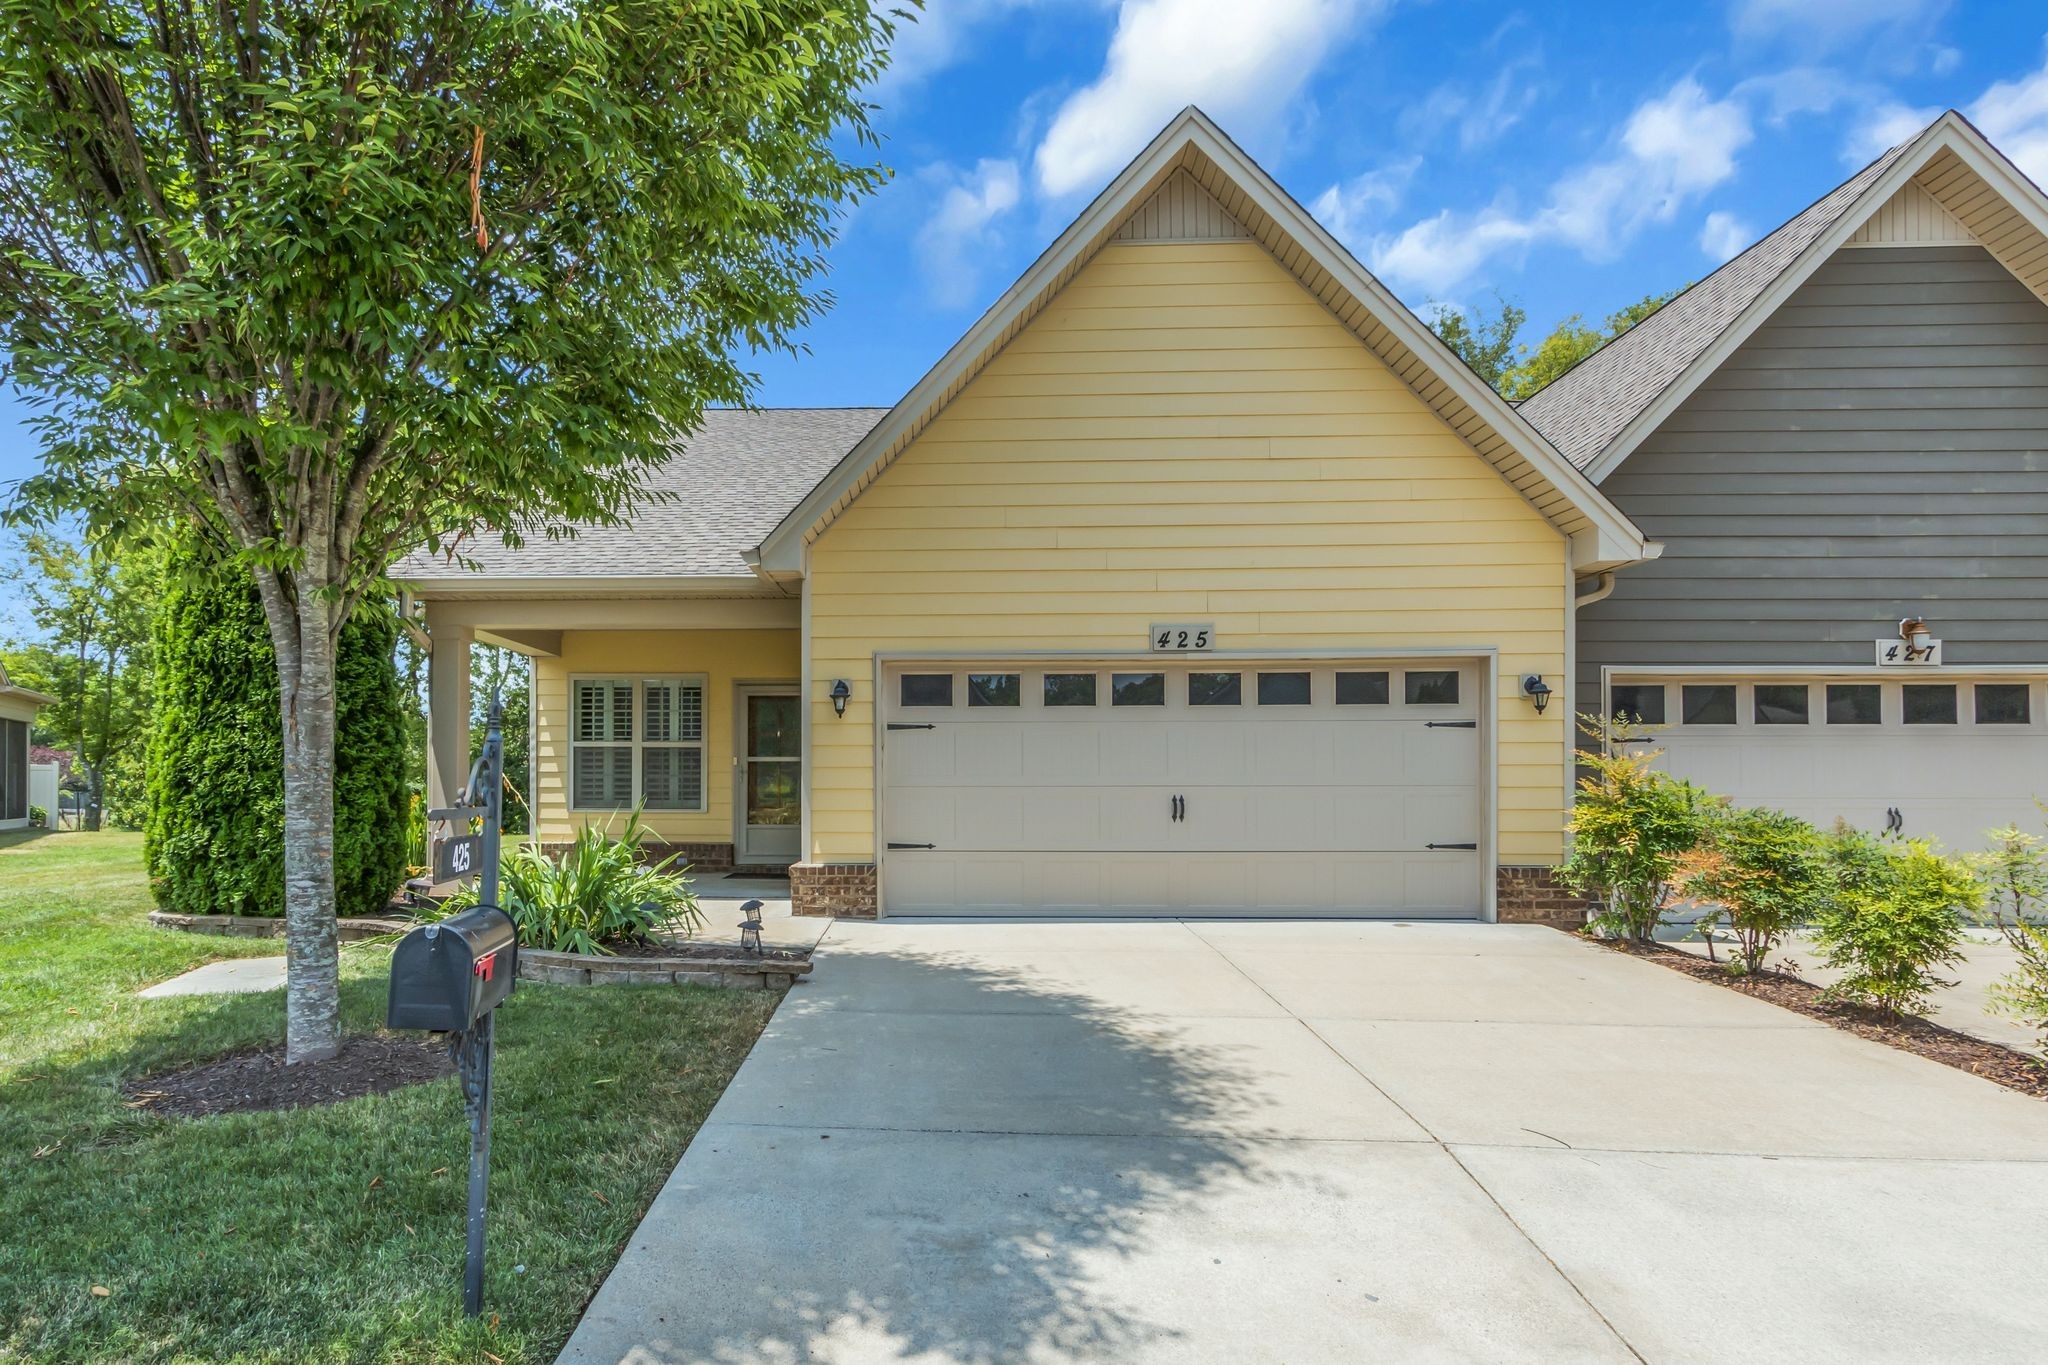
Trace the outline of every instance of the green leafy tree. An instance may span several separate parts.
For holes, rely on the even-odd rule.
[[[1650,316],[1683,290],[1649,296],[1610,315],[1602,327],[1589,326],[1580,313],[1567,317],[1533,347],[1518,342],[1526,317],[1524,310],[1498,296],[1494,311],[1462,310],[1443,304],[1433,304],[1428,318],[1433,329],[1486,382],[1507,397],[1518,401],[1529,397],[1602,346]]]
[[[706,404],[745,402],[753,385],[739,352],[787,347],[824,305],[821,255],[846,207],[883,181],[861,91],[883,68],[892,24],[865,0],[506,0],[342,0],[327,6],[163,5],[138,1],[0,0],[0,320],[16,383],[37,395],[45,468],[23,486],[27,508],[75,508],[102,537],[178,516],[227,548],[256,583],[279,673],[283,731],[288,1061],[330,1056],[340,1044],[334,885],[337,640],[401,554],[629,517],[675,433],[695,427]]]
[[[1427,320],[1434,331],[1489,387],[1499,387],[1517,359],[1516,339],[1527,318],[1524,310],[1497,295],[1495,309],[1490,315],[1482,310],[1465,310],[1441,303],[1432,304]]]
[[[502,695],[504,708],[502,716],[504,779],[506,786],[501,827],[504,833],[525,834],[530,828],[531,709],[529,685],[531,661],[515,651],[479,644],[471,654],[471,687],[470,760],[472,765],[481,753],[487,733],[488,709],[493,695]]]
[[[23,536],[19,556],[0,576],[17,584],[28,618],[42,634],[40,643],[10,654],[9,669],[19,682],[57,698],[41,719],[40,728],[56,746],[72,751],[85,783],[86,828],[97,829],[104,811],[118,823],[132,823],[142,804],[140,781],[150,686],[149,607],[157,588],[159,564],[155,555],[144,550],[122,556],[82,547],[66,537],[40,532]]]
[[[1926,1013],[1934,990],[1954,983],[1936,975],[1936,970],[1960,961],[1966,914],[1982,908],[1984,885],[1965,862],[1940,855],[1924,839],[1885,844],[1859,835],[1835,839],[1830,854],[1838,861],[1838,891],[1815,921],[1815,937],[1827,964],[1845,974],[1825,992],[1829,997],[1866,1005],[1893,1016]]]
[[[1697,846],[1712,797],[1699,788],[1653,767],[1656,750],[1630,751],[1610,741],[1601,750],[1578,755],[1584,769],[1570,819],[1571,849],[1558,874],[1575,891],[1597,898],[1603,906],[1592,922],[1598,932],[1647,944],[1664,921],[1682,859]],[[1587,732],[1605,737],[1606,729],[1597,717],[1580,718]],[[1625,728],[1612,738],[1627,738]]]
[[[1699,846],[1680,857],[1672,880],[1676,891],[1685,898],[1712,904],[1715,917],[1724,917],[1736,940],[1738,962],[1747,973],[1761,972],[1771,951],[1789,932],[1825,912],[1834,886],[1822,834],[1802,819],[1769,809],[1711,807],[1702,825]]]
[[[2015,955],[2015,968],[1987,990],[1994,1010],[2027,1023],[2048,1038],[2048,924],[2043,924],[2043,910],[2048,907],[2048,851],[2041,838],[2012,826],[1989,831],[1990,847],[1970,857],[1969,862],[1985,884],[1987,905],[2002,936]]]
[[[163,909],[186,914],[279,915],[287,908],[284,848],[284,766],[276,668],[261,604],[247,578],[205,573],[203,563],[184,558],[169,575],[156,618],[158,668],[145,847],[154,896]],[[380,603],[357,612],[342,632],[337,655],[336,831],[333,873],[340,915],[380,915],[405,875],[406,804],[404,715],[394,659],[395,619]]]

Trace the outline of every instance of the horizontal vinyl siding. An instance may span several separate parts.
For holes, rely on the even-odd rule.
[[[570,838],[581,823],[605,824],[607,816],[569,809],[567,791],[570,725],[570,678],[705,675],[705,791],[708,808],[701,812],[648,812],[642,819],[657,839],[675,842],[730,842],[734,831],[735,686],[741,682],[796,682],[801,673],[799,633],[790,629],[676,631],[564,631],[561,655],[534,660],[537,727],[535,809],[540,837],[551,842]],[[612,824],[622,829],[623,813]]]
[[[864,861],[874,856],[873,683],[877,652],[1142,651],[1148,623],[1170,619],[1213,621],[1224,650],[1498,647],[1503,677],[1563,671],[1566,566],[1564,538],[1256,244],[1107,246],[811,547],[807,585],[811,631],[811,858]],[[1501,703],[1501,861],[1551,862],[1560,854],[1565,730],[1560,707],[1541,719],[1517,696]],[[827,700],[835,678],[850,680],[854,699],[840,720]]]
[[[1980,247],[1851,248],[1836,255],[1604,482],[1602,489],[1666,549],[1661,560],[1622,571],[1613,596],[1580,612],[1581,706],[1593,706],[1601,665],[1858,665],[1872,663],[1872,639],[1891,634],[1903,616],[1927,616],[1954,666],[2048,661],[2048,310]]]

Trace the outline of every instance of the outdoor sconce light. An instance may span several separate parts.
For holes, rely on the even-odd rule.
[[[1929,658],[1932,654],[1932,633],[1922,618],[1907,618],[1900,621],[1899,636],[1906,646],[1906,659],[1910,662]]]
[[[762,939],[763,925],[760,915],[764,903],[758,899],[750,899],[741,906],[743,918],[739,925],[742,951],[759,954],[762,950]]]
[[[1544,714],[1553,691],[1540,675],[1530,674],[1522,678],[1521,691],[1532,702],[1538,715]]]
[[[836,716],[843,717],[851,694],[850,683],[844,679],[837,679],[834,683],[829,694]]]

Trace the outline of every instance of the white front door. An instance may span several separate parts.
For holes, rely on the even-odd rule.
[[[784,865],[796,861],[800,848],[800,791],[801,769],[800,695],[792,688],[745,686],[738,690],[738,753],[736,861],[743,865]]]
[[[888,914],[1358,915],[1476,917],[1482,913],[1482,674],[1472,661],[1335,664],[1163,663],[1141,660],[1121,665],[902,666],[885,674],[882,896]]]
[[[1871,831],[1934,839],[1953,852],[1981,849],[1988,829],[2013,823],[2038,834],[2044,821],[2037,802],[2048,797],[2048,692],[2039,678],[1929,670],[1906,677],[1896,673],[1855,676],[1652,677],[1615,674],[1610,685],[1611,710],[1641,716],[1652,726],[1643,745],[1663,751],[1658,765],[1738,804],[1776,808],[1828,829],[1838,819]]]

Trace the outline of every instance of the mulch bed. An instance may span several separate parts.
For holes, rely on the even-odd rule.
[[[377,1033],[345,1037],[339,1054],[324,1061],[285,1066],[282,1045],[236,1053],[196,1066],[137,1080],[125,1088],[132,1108],[163,1116],[191,1118],[230,1113],[298,1109],[384,1092],[449,1076],[453,1069],[444,1040]]]
[[[736,959],[795,962],[809,961],[812,955],[810,948],[788,948],[766,947],[758,953],[743,950],[733,944],[631,942],[605,944],[616,956],[624,958],[668,958],[728,961]],[[605,959],[600,956],[592,956],[586,959],[596,965]]]
[[[1742,976],[1729,972],[1725,962],[1715,963],[1680,949],[1662,945],[1644,947],[1594,939],[1613,950],[1648,959],[1696,978],[1808,1016],[1831,1026],[1970,1073],[2031,1097],[2048,1101],[2048,1064],[2026,1053],[1966,1035],[1917,1017],[1893,1018],[1866,1007],[1823,1000],[1821,989],[1803,980],[1774,971]]]

